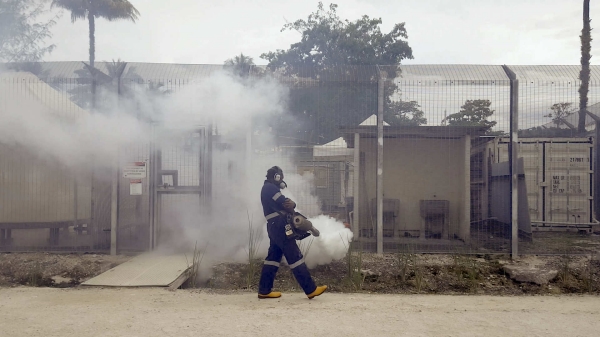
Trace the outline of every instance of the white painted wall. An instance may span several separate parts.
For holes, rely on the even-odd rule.
[[[444,139],[386,138],[384,142],[384,173],[383,178],[384,198],[400,199],[400,215],[397,221],[401,230],[419,230],[420,219],[419,201],[423,199],[429,199],[450,200],[450,210],[449,233],[451,238],[455,233],[464,239],[468,239],[470,218],[469,161],[470,143],[465,139]],[[370,222],[367,202],[376,197],[376,140],[372,138],[361,138],[361,151],[365,151],[365,173],[366,191],[362,183],[360,192],[368,195],[361,197],[361,227],[367,227]]]

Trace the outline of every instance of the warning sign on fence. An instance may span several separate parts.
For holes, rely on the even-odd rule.
[[[130,180],[130,195],[142,195],[142,180],[140,179],[134,179]]]
[[[134,179],[139,179],[146,178],[147,173],[146,166],[146,162],[135,162],[131,163],[127,163],[123,168],[123,178]]]

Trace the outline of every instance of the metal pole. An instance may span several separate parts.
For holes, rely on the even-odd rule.
[[[596,121],[595,126],[594,153],[594,159],[592,167],[593,181],[594,181],[593,188],[593,194],[592,194],[594,206],[594,211],[593,213],[596,220],[600,218],[600,170],[599,172],[600,164],[600,121]]]
[[[114,161],[112,167],[114,171],[112,173],[112,179],[111,204],[111,242],[110,255],[117,255],[117,242],[118,220],[118,197],[119,175],[119,148],[117,143]],[[116,99],[117,111],[118,111],[119,106],[118,102],[120,97],[120,74],[118,78],[112,80],[117,82],[117,101]]]
[[[461,226],[463,230],[459,230],[459,235],[461,235],[466,244],[470,243],[470,226],[471,216],[470,218],[471,204],[470,202],[471,198],[471,184],[470,180],[471,164],[471,136],[467,134],[464,138],[464,171],[463,175],[464,179],[463,196],[463,220]],[[443,239],[451,239],[450,230],[445,225],[444,230],[447,231]]]
[[[112,176],[112,182],[111,205],[111,246],[110,255],[117,255],[117,223],[118,193],[118,179],[119,179],[118,175],[119,171],[117,165],[118,159],[116,159],[113,166],[114,170]]]
[[[511,198],[511,258],[516,259],[518,256],[518,231],[519,227],[518,220],[519,201],[518,188],[519,181],[518,152],[518,81],[514,72],[507,66],[502,66],[510,80],[510,128],[509,161],[511,181],[511,190],[510,194]]]
[[[354,240],[358,240],[360,231],[359,225],[360,221],[360,173],[361,175],[360,166],[360,133],[355,133],[354,136],[355,139],[354,144],[354,157],[353,176],[353,180],[354,185],[353,190],[353,222],[352,224],[353,228]]]
[[[247,122],[248,124],[248,128],[246,136],[246,170],[244,170],[246,173],[246,189],[248,193],[250,193],[253,179],[252,175],[254,171],[252,167],[252,152],[253,154],[252,147],[252,121],[250,118]]]
[[[383,125],[384,91],[385,74],[378,68],[378,105],[377,128],[377,180],[376,184],[377,188],[377,254],[383,254],[383,140]]]

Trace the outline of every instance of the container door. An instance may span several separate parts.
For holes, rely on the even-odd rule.
[[[574,223],[589,223],[591,211],[591,149],[592,145],[588,143],[573,143],[566,142],[562,143],[545,143],[546,179],[548,186],[546,193],[546,221]]]

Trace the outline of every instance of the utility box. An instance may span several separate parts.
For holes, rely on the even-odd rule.
[[[398,219],[400,211],[400,199],[393,199],[383,198],[383,237],[395,237],[396,235],[397,226],[396,219]],[[374,216],[372,223],[375,224],[377,223],[377,199],[373,198],[371,201],[371,212]],[[372,237],[372,231],[371,234]]]
[[[448,239],[449,227],[449,200],[420,200],[420,214],[422,219],[421,234],[421,238]]]

